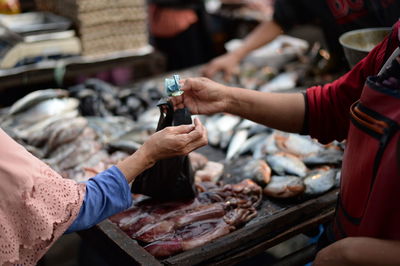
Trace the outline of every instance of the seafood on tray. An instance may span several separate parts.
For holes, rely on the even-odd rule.
[[[193,200],[161,202],[150,198],[142,198],[142,200],[136,200],[131,208],[110,218],[110,220],[116,224],[128,235],[142,244],[147,251],[158,258],[170,256],[202,245],[225,235],[242,226],[257,215],[256,209],[262,198],[262,189],[256,184],[248,179],[236,184],[225,184],[209,182],[197,183],[198,194]]]

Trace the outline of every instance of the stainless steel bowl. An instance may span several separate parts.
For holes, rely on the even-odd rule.
[[[382,41],[385,37],[391,30],[391,28],[365,28],[367,29],[362,29],[350,31],[345,33],[340,36],[339,41],[342,46],[344,50],[345,56],[351,68],[355,65],[369,53],[378,43]]]

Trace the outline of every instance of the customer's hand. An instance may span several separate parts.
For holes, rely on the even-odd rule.
[[[228,104],[229,94],[229,87],[215,82],[207,78],[189,78],[182,81],[184,85],[181,89],[185,92],[180,96],[171,97],[171,101],[173,102],[175,108],[179,109],[185,107],[189,109],[192,114],[213,114],[219,112],[223,112]]]
[[[184,125],[173,127],[168,127],[155,133],[133,154],[117,164],[117,166],[125,176],[128,183],[132,182],[136,176],[145,170],[153,166],[158,160],[181,155],[186,155],[192,151],[208,143],[207,133],[204,127],[201,123],[198,118],[194,118],[194,125]]]
[[[223,74],[224,80],[227,82],[232,82],[232,79],[234,75],[238,75],[239,71],[239,68],[240,58],[233,53],[228,53],[214,59],[208,64],[204,66],[201,70],[202,75],[208,78],[213,78],[218,72],[222,72]]]
[[[204,127],[198,118],[194,118],[194,124],[190,125],[184,125],[172,127],[168,127],[155,133],[145,142],[141,148],[144,150],[149,161],[156,161],[167,158],[176,156],[185,155],[198,148],[207,144],[207,135]]]

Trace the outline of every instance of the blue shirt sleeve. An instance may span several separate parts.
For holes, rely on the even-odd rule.
[[[108,169],[100,173],[86,182],[86,193],[79,214],[73,223],[65,233],[70,233],[90,228],[103,220],[128,208],[132,205],[132,199],[130,189],[124,175],[116,166],[113,166]]]

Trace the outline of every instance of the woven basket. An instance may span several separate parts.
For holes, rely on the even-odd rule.
[[[129,49],[137,49],[148,45],[147,9],[146,0],[115,0],[111,1],[105,0],[35,0],[39,10],[52,12],[69,18],[73,21],[82,43],[83,51],[83,55],[95,55]]]

